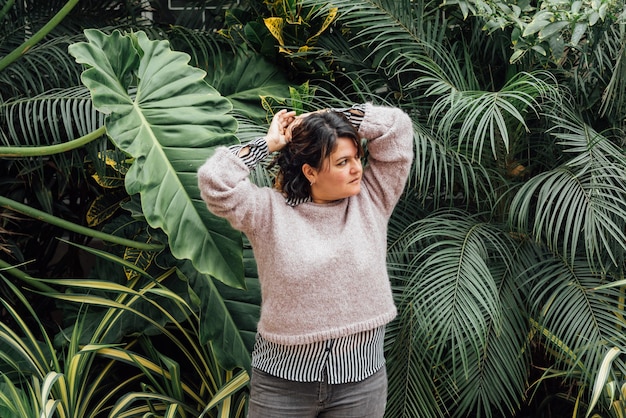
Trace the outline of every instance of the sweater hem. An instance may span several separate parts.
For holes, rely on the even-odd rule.
[[[266,332],[260,326],[258,332],[263,338],[273,343],[290,346],[309,344],[350,335],[366,331],[385,325],[393,320],[397,316],[397,311],[394,307],[394,310],[384,314],[374,319],[363,322],[326,330],[322,330],[307,334],[293,335],[286,335]]]

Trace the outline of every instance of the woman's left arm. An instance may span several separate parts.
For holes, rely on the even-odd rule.
[[[363,177],[364,185],[374,201],[386,213],[390,215],[399,199],[406,184],[413,159],[414,134],[412,122],[409,116],[399,108],[366,104],[363,109],[363,116],[358,129],[359,135],[367,140],[368,158]]]

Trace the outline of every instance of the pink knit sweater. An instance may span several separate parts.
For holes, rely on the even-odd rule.
[[[368,163],[364,169],[361,191],[358,195],[327,204],[302,203],[294,207],[287,205],[284,196],[275,189],[256,186],[249,181],[249,170],[242,161],[225,147],[219,148],[198,171],[201,194],[211,212],[228,220],[233,227],[245,233],[251,243],[257,264],[262,294],[261,315],[257,330],[266,340],[285,345],[306,344],[356,333],[384,325],[393,319],[396,314],[386,267],[387,227],[388,219],[403,190],[413,158],[413,130],[410,118],[400,109],[367,105],[358,133],[368,141]]]

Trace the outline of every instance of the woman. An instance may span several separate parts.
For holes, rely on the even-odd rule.
[[[401,109],[363,104],[351,108],[316,112],[296,117],[294,112],[283,110],[274,115],[266,136],[245,145],[220,148],[198,171],[201,194],[211,212],[227,219],[233,227],[245,233],[252,245],[258,269],[262,295],[261,314],[253,353],[249,411],[249,418],[306,417],[382,417],[386,408],[387,382],[383,346],[385,325],[397,315],[386,269],[387,223],[405,185],[413,156],[413,133],[411,119]],[[275,188],[257,187],[249,181],[249,171],[275,150],[279,152],[275,161],[279,169]],[[367,165],[363,168],[361,138],[367,139]]]

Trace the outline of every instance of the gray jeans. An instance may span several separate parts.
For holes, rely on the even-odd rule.
[[[330,384],[326,382],[295,382],[273,376],[257,369],[252,369],[248,418],[382,418],[385,410],[387,394],[387,379],[386,370],[384,365],[377,373],[360,382],[341,384]]]

